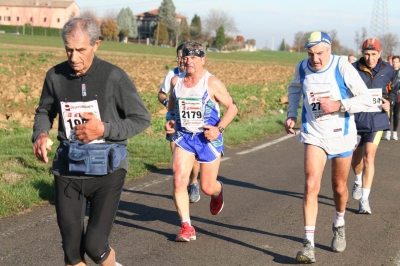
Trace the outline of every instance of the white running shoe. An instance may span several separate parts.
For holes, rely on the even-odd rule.
[[[384,140],[390,140],[391,136],[391,131],[385,131],[384,134],[381,139]]]
[[[369,204],[369,200],[367,199],[361,199],[359,202],[359,213],[362,214],[372,214],[371,208],[370,208]]]
[[[392,135],[391,139],[394,140],[398,140],[398,137],[397,132],[392,132]]]
[[[358,200],[360,200],[362,196],[362,185],[360,184],[354,183],[352,191],[352,195],[353,199]]]

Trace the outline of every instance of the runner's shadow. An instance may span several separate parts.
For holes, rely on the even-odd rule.
[[[124,201],[121,201],[117,213],[115,223],[123,226],[130,227],[147,231],[161,235],[165,237],[171,242],[175,241],[175,234],[171,234],[166,232],[134,223],[134,221],[145,222],[156,221],[160,221],[170,225],[177,226],[177,214],[175,210],[168,210],[149,206],[142,204]],[[259,251],[271,256],[274,257],[274,261],[281,263],[288,263],[292,264],[296,261],[291,257],[285,256],[247,243],[237,239],[222,235],[202,229],[201,223],[200,225],[196,225],[196,231],[199,233],[210,236],[232,243]],[[303,239],[293,236],[276,234],[248,227],[227,224],[203,218],[196,216],[192,216],[191,219],[202,223],[215,225],[227,228],[231,230],[243,231],[243,232],[248,233],[261,234],[274,237],[286,239],[300,243],[302,243]],[[319,245],[316,245],[319,249],[329,250],[331,248]]]
[[[171,200],[173,200],[173,196],[172,195],[158,194],[142,191],[135,190],[123,189],[122,191],[127,193],[131,193],[144,195],[155,196]]]
[[[300,199],[303,199],[303,193],[290,191],[280,190],[278,190],[262,187],[251,183],[240,181],[230,179],[220,176],[218,176],[218,180],[222,181],[224,184],[241,187],[260,190],[265,191],[270,193],[274,193],[279,195],[292,197]],[[320,199],[329,200],[333,203],[333,198],[322,195],[319,195],[318,198]],[[334,206],[334,204],[327,203],[323,201],[319,200],[319,203],[330,206]]]

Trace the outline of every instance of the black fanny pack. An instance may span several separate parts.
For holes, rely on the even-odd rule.
[[[115,171],[121,162],[127,155],[127,151],[125,145],[113,144],[84,144],[80,143],[64,141],[60,144],[67,148],[68,153],[64,152],[62,153],[64,158],[69,162],[69,171],[89,175],[106,175]]]

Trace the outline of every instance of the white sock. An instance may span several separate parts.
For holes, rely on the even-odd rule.
[[[315,226],[306,226],[304,227],[305,235],[305,239],[309,240],[310,241],[312,246],[314,247],[314,238],[315,230]]]
[[[187,220],[183,220],[182,219],[181,224],[185,223],[185,222],[189,224],[190,227],[191,225],[191,220],[189,219]]]
[[[368,189],[362,188],[362,199],[368,199],[371,189]]]
[[[344,226],[345,222],[344,220],[344,216],[345,212],[337,212],[336,210],[336,214],[333,224],[334,222],[334,227],[337,227]]]
[[[356,176],[355,183],[359,185],[363,184],[362,183],[362,171],[360,174],[356,174]]]

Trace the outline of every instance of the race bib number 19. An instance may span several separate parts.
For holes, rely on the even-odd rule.
[[[61,102],[61,108],[62,118],[64,123],[65,133],[69,141],[77,141],[75,138],[75,126],[83,123],[88,122],[82,118],[80,114],[86,112],[93,113],[96,118],[100,119],[100,114],[97,100],[87,102]],[[104,143],[104,139],[97,139],[89,143]]]

